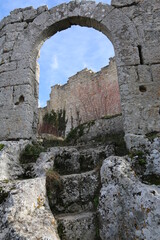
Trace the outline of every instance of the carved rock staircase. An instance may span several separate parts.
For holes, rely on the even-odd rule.
[[[47,183],[48,196],[51,209],[58,223],[58,229],[59,235],[62,240],[99,240],[99,226],[98,222],[97,209],[99,196],[99,192],[101,187],[100,176],[99,172],[101,163],[105,158],[113,153],[113,147],[106,149],[90,149],[75,151],[75,152],[68,149],[65,149],[55,157],[54,164],[54,171],[57,172],[54,180],[50,179],[47,180],[48,184]]]

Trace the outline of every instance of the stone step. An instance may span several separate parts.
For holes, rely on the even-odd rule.
[[[97,166],[101,164],[102,160],[103,160],[107,157],[113,154],[114,151],[113,146],[109,145],[106,147],[92,148],[85,150],[78,150],[75,148],[65,149],[67,148],[62,149],[58,154],[56,154],[54,161],[54,167],[57,172],[62,175],[70,174],[74,173],[78,173],[92,170],[93,169]]]
[[[47,188],[48,194],[48,196],[51,208],[53,213],[61,213],[78,212],[87,210],[89,211],[94,209],[94,202],[96,202],[97,197],[99,193],[100,185],[100,180],[99,171],[97,170],[94,170],[79,174],[64,175],[60,177],[61,181],[60,185],[57,188],[54,183],[54,182],[50,184],[50,186],[48,190]]]
[[[56,215],[55,217],[57,221],[58,225],[58,232],[61,239],[62,240],[97,240],[97,226],[98,226],[95,212],[82,212],[78,214],[68,214]]]

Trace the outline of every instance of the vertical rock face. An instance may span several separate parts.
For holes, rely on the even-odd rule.
[[[159,0],[150,1],[146,0],[142,1],[138,0],[134,1],[131,0],[121,1],[112,0],[112,6],[101,3],[97,4],[91,1],[72,1],[67,4],[62,4],[49,10],[45,7],[41,7],[35,10],[31,7],[23,9],[17,9],[11,12],[9,16],[4,18],[0,23],[0,104],[0,127],[0,140],[19,139],[29,139],[35,137],[38,115],[38,75],[36,72],[38,68],[36,62],[40,47],[42,42],[59,31],[66,29],[72,25],[77,25],[95,28],[105,34],[112,42],[114,46],[115,52],[122,107],[124,122],[124,129],[126,134],[144,135],[146,133],[160,130],[160,118],[159,114],[160,104],[159,63],[160,65],[159,46],[159,26],[160,18],[158,13],[160,6]]]
[[[57,111],[62,109],[66,109],[66,120],[67,118],[66,133],[67,133],[73,128],[77,127],[78,125],[92,120],[99,119],[104,116],[109,115],[113,115],[121,113],[120,95],[119,90],[116,65],[114,58],[110,60],[109,65],[103,68],[98,72],[95,73],[91,70],[85,69],[79,72],[75,75],[69,78],[68,82],[62,86],[56,85],[51,88],[50,100],[47,103],[47,107],[39,109],[39,128],[43,123],[43,118],[46,113],[50,113],[52,110]]]
[[[0,151],[0,181],[6,180],[10,180],[18,178],[18,176],[22,175],[23,174],[23,170],[21,164],[20,166],[19,157],[21,152],[29,142],[28,140],[21,140],[19,141],[12,142],[8,142],[4,141],[0,143],[4,145],[4,147],[2,151]]]
[[[60,240],[56,228],[57,227],[56,222],[49,208],[46,196],[45,178],[38,178],[34,179],[19,181],[15,181],[8,183],[0,183],[0,200],[1,198],[0,207],[0,213],[1,217],[0,222],[0,239],[16,240],[17,239],[19,240],[50,239]]]
[[[105,160],[101,169],[101,175],[102,187],[100,197],[99,211],[100,221],[100,235],[103,240],[116,239],[135,239],[158,240],[160,232],[159,226],[160,212],[159,206],[160,202],[160,190],[158,186],[145,184],[139,181],[131,167],[131,164],[125,158],[117,157],[112,156]]]

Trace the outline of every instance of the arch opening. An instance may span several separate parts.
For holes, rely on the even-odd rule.
[[[101,49],[102,53],[98,60],[99,62],[101,57],[106,54],[106,58],[103,61],[103,66],[94,62],[94,68],[102,68],[93,71],[93,68],[84,68],[84,65],[80,64],[81,67],[75,66],[76,71],[70,69],[71,74],[65,75],[67,82],[63,82],[64,85],[55,84],[51,88],[50,98],[47,102],[47,106],[39,109],[39,119],[38,132],[44,137],[46,133],[55,135],[59,137],[64,137],[73,129],[81,124],[100,119],[107,119],[113,116],[121,114],[120,96],[118,82],[116,63],[114,58],[107,59],[107,52],[112,46],[105,36],[102,38],[101,34],[97,35],[98,39],[97,42],[103,39],[106,44],[106,49]],[[73,50],[78,52],[77,57],[74,55],[76,63],[78,57],[83,62],[87,60],[79,56],[81,47],[80,42],[86,41],[84,36],[89,30],[90,38],[90,46],[94,40],[94,35],[96,35],[96,31],[92,30],[92,31],[87,28],[74,27],[73,29],[77,38],[82,34],[81,40],[76,42],[76,49]],[[56,71],[61,74],[61,78],[65,78],[61,73],[63,69],[58,71],[58,53],[54,47],[50,52],[52,52],[54,57],[53,59],[54,69],[53,74],[49,75],[53,75]],[[63,34],[59,34],[58,42],[62,45],[67,45],[66,39],[65,39],[67,31],[64,31]],[[96,49],[97,46],[92,46],[92,52],[90,51],[92,58],[97,54]],[[58,131],[58,125],[60,124],[64,124],[64,129]],[[58,74],[55,74],[52,78],[52,82],[57,77],[58,79]],[[114,55],[113,49],[108,56],[108,58]],[[62,68],[68,69],[69,67],[66,63],[64,68],[61,63]],[[91,57],[86,61],[91,65],[89,61],[91,61]],[[69,50],[70,57],[72,58],[71,50]],[[64,40],[64,42],[60,40],[60,35]],[[75,38],[71,44],[73,48]],[[56,122],[55,118],[59,120],[61,123]],[[69,34],[73,33],[71,28]],[[53,44],[57,46],[55,41],[51,44]],[[74,31],[78,28],[78,31]],[[74,68],[73,62],[72,64],[73,68]],[[110,127],[106,127],[107,130]],[[61,52],[60,48],[58,48]]]

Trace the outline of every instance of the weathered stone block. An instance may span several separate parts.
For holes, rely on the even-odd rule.
[[[160,63],[160,54],[159,56],[160,47],[159,45],[155,45],[154,43],[152,44],[150,44],[146,46],[142,47],[142,52],[143,60],[144,64],[149,64]]]
[[[154,65],[155,64],[151,65],[151,68],[153,80],[153,84],[155,84],[155,82],[159,83],[160,81],[160,64],[156,64]]]
[[[19,33],[17,32],[7,32],[6,35],[6,40],[7,42],[16,41],[17,38]]]
[[[34,115],[33,114],[33,108],[29,105],[25,104],[23,105],[19,105],[14,108],[9,108],[5,107],[5,109],[1,108],[0,111],[3,111],[3,113],[0,118],[0,125],[3,126],[0,131],[0,140],[11,139],[28,139],[32,137],[33,131],[32,127]],[[26,117],[27,115],[27,119],[26,121]],[[9,116],[8,114],[9,112]]]
[[[21,22],[23,17],[22,12],[20,12],[16,13],[16,14],[12,12],[10,16],[11,16],[10,21],[7,23],[10,23]]]
[[[31,6],[29,7],[24,8],[20,8],[14,9],[14,10],[9,13],[11,14],[16,14],[23,11],[28,10],[33,10],[33,7]]]
[[[85,213],[69,215],[56,216],[56,220],[58,221],[58,228],[61,229],[61,239],[63,240],[68,239],[66,240],[71,240],[75,239],[75,235],[77,239],[86,240],[92,239],[92,240],[96,239],[96,217],[95,213],[89,212],[87,212]]]
[[[43,12],[38,16],[34,19],[33,23],[37,25],[42,25],[46,23],[50,16],[49,12],[48,11],[44,11],[46,12]]]
[[[94,170],[93,171],[87,172],[82,174],[80,187],[80,191],[81,199],[82,203],[85,202],[93,201],[94,198],[98,196],[99,192],[99,176],[99,172]]]
[[[155,240],[159,237],[159,228],[157,228],[158,220],[160,216],[159,207],[160,201],[159,194],[159,190],[158,186],[152,185],[143,184],[138,178],[132,168],[128,160],[124,158],[114,157],[112,156],[104,161],[101,170],[101,177],[102,185],[99,208],[100,232],[100,237],[103,239],[118,239],[120,235],[122,239],[135,239],[133,238],[143,239],[143,238]]]
[[[32,94],[33,89],[31,85],[20,85],[18,86],[14,86],[13,89],[13,101],[16,106],[22,104],[31,104],[31,103],[33,104],[35,100],[34,99],[33,92]]]
[[[10,51],[14,49],[13,48],[15,42],[13,41],[8,42],[6,41],[3,47],[3,52],[5,53]]]
[[[138,68],[138,81],[141,83],[148,83],[152,84],[152,76],[151,67],[147,65],[139,65]]]
[[[141,1],[142,0],[112,0],[111,2],[111,6],[112,5],[116,7],[129,7],[131,5],[135,5]]]
[[[3,30],[3,32],[9,33],[12,32],[20,32],[24,30],[28,25],[26,22],[21,22],[19,23],[15,23],[6,25]]]
[[[0,79],[1,79],[0,83],[0,87],[13,86],[23,84],[31,84],[29,85],[34,86],[34,83],[35,77],[31,69],[27,68],[25,70],[24,68],[22,72],[22,69],[17,69],[12,71],[4,72],[0,73]]]
[[[81,179],[81,175],[79,174],[73,174],[71,175],[67,175],[62,177],[63,191],[63,193],[61,193],[61,200],[63,204],[63,206],[66,206],[72,203],[80,200],[80,191],[79,187]]]
[[[33,20],[37,15],[37,10],[33,9],[31,9],[23,11],[23,17],[24,21],[28,22],[33,21]]]
[[[0,68],[0,73],[11,71],[15,70],[17,67],[17,66],[16,62],[9,62],[11,63],[6,63],[1,65]]]
[[[8,105],[11,109],[13,106],[13,86],[10,87],[0,88],[0,107],[1,107],[5,108],[3,107],[9,108],[7,107]]]
[[[0,221],[0,225],[1,229],[0,236],[1,239],[12,239],[21,238],[30,240],[35,238],[36,239],[40,238],[45,239],[49,239],[60,240],[57,231],[57,226],[56,221],[51,212],[48,206],[48,202],[46,196],[45,178],[38,178],[36,179],[32,179],[16,181],[11,182],[7,183],[1,182],[0,184],[0,188],[5,190],[3,192],[8,192],[7,196],[5,200],[1,205],[0,212],[1,217]]]
[[[66,174],[77,173],[80,171],[80,167],[79,156],[80,158],[78,151],[75,149],[71,149],[70,151],[66,151],[64,148],[64,150],[55,156],[54,165],[55,169],[61,174]]]
[[[4,36],[0,38],[0,50],[2,48],[5,42],[6,38],[5,36]]]
[[[38,9],[37,7],[37,13],[40,14],[43,12],[48,10],[48,6],[46,5],[42,6],[41,5]]]

